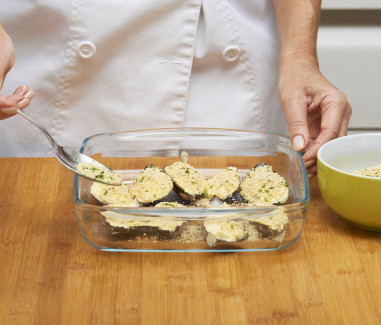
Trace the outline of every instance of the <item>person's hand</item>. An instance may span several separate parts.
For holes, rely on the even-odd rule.
[[[33,91],[31,91],[25,86],[20,86],[14,91],[13,95],[7,96],[0,94],[0,119],[4,119],[16,114],[16,108],[17,106],[22,109],[28,106],[30,102],[34,95]],[[5,77],[12,67],[15,61],[14,50],[13,44],[11,39],[0,24],[0,89],[1,91],[4,81]]]
[[[14,49],[12,41],[10,37],[4,29],[0,23],[0,91],[2,87],[5,77],[12,67],[13,65],[15,60]]]
[[[293,149],[297,151],[304,151],[303,159],[307,168],[307,172],[309,177],[316,175],[317,171],[316,163],[318,150],[325,143],[335,138],[343,136],[347,134],[347,130],[352,111],[351,107],[347,100],[345,95],[330,83],[320,72],[317,61],[313,58],[307,56],[299,55],[281,59],[279,80],[278,85],[280,100],[287,119],[288,127]]]
[[[19,86],[12,95],[8,96],[4,96],[0,94],[0,120],[5,119],[17,114],[16,107],[23,109],[29,105],[31,100],[34,96],[34,91],[29,90],[27,86]]]

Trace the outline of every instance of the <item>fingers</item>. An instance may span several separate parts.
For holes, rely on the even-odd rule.
[[[336,91],[322,99],[320,106],[321,120],[320,131],[316,139],[312,141],[310,146],[304,154],[303,158],[306,162],[307,171],[310,177],[316,175],[317,170],[316,165],[316,159],[318,151],[323,144],[336,138],[346,135],[350,118],[352,113],[352,109],[345,96],[340,91]]]
[[[310,179],[317,175],[317,167],[316,163],[310,167],[307,168],[307,174],[309,179]]]
[[[350,104],[348,102],[347,104],[344,115],[341,127],[340,126],[339,137],[341,137],[347,135],[348,127],[352,113],[352,108]]]
[[[29,90],[27,86],[21,86],[16,89],[12,95],[6,96],[0,95],[0,119],[4,119],[16,114],[17,112],[16,108],[18,107],[22,109],[26,108],[30,103],[30,102],[34,96],[34,91]]]
[[[295,96],[282,101],[282,105],[284,110],[287,121],[288,127],[293,149],[296,151],[301,151],[305,150],[308,146],[310,141],[310,135],[308,126],[307,121],[307,104],[306,100],[304,96]]]
[[[305,165],[307,173],[308,178],[310,179],[316,176],[317,174],[317,159],[310,159],[307,161],[305,161]],[[303,159],[305,159],[304,157],[303,155]]]
[[[15,95],[17,94],[24,95],[29,91],[28,86],[19,86],[14,92],[13,94]]]
[[[18,102],[17,106],[21,109],[23,109],[29,106],[30,102],[33,98],[34,96],[34,92],[30,90],[28,90],[26,94],[25,94],[23,99],[22,100]]]

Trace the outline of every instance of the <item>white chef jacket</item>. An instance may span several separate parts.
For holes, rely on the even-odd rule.
[[[35,97],[26,112],[45,126],[60,145],[79,149],[84,139],[92,134],[162,127],[181,127],[186,126],[232,128],[263,131],[287,132],[285,120],[278,101],[277,80],[279,46],[272,3],[268,0],[117,0],[110,1],[82,0],[61,1],[1,0],[0,22],[11,36],[15,47],[16,62],[6,79],[2,90],[2,94],[11,94],[16,87],[25,84],[35,91]],[[40,131],[19,115],[0,122],[0,156],[53,156],[48,140]]]

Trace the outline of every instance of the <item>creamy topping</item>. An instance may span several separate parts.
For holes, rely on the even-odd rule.
[[[204,226],[207,232],[212,235],[218,240],[229,242],[235,242],[244,239],[248,237],[248,231],[246,225],[232,220],[204,220]],[[209,242],[213,238],[209,235]]]
[[[139,206],[138,201],[134,200],[127,185],[123,184],[119,186],[115,186],[103,184],[102,183],[94,182],[91,187],[90,191],[93,196],[99,201],[104,204],[124,204],[133,207]]]
[[[208,181],[208,186],[207,190],[208,198],[210,199],[214,196],[216,196],[222,200],[224,200],[232,195],[239,188],[240,182],[240,177],[238,173],[238,169],[235,167],[229,167],[222,170],[216,175]]]
[[[194,200],[190,201],[190,203],[192,206],[199,207],[210,207],[212,206],[210,200],[207,198],[201,197],[201,198]]]
[[[142,217],[130,216],[126,214],[122,214],[111,211],[102,212],[108,224],[113,227],[121,227],[126,229],[144,227],[154,227],[166,231],[174,231],[184,223],[184,221],[168,218],[170,217]]]
[[[144,203],[151,203],[162,199],[170,193],[173,187],[173,184],[171,178],[157,167],[148,167],[141,171],[139,175],[136,178],[131,188],[131,193],[139,202]]]
[[[273,230],[280,231],[284,230],[285,226],[288,222],[288,218],[286,213],[282,210],[278,209],[274,214],[273,212],[270,216],[266,216],[257,218],[253,218],[251,221],[255,222],[268,227],[268,229]]]
[[[79,163],[76,168],[79,172],[87,177],[96,181],[99,181],[114,185],[120,185],[123,179],[122,176],[118,173],[110,170],[104,167],[99,166],[91,163]]]
[[[262,165],[254,168],[249,172],[241,183],[240,189],[240,193],[245,200],[251,204],[260,206],[265,205],[271,205],[277,203],[283,203],[288,200],[289,189],[285,179],[277,173],[273,171],[272,167],[268,165]]]

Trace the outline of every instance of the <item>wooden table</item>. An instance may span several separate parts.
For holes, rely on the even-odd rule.
[[[87,244],[79,233],[72,200],[72,174],[53,158],[1,158],[0,163],[0,264],[0,324],[254,324],[258,323],[333,324],[381,324],[381,234],[362,230],[341,219],[326,206],[319,192],[316,179],[311,181],[311,203],[304,231],[299,241],[291,247],[281,251],[234,253],[116,253],[98,251]]]

